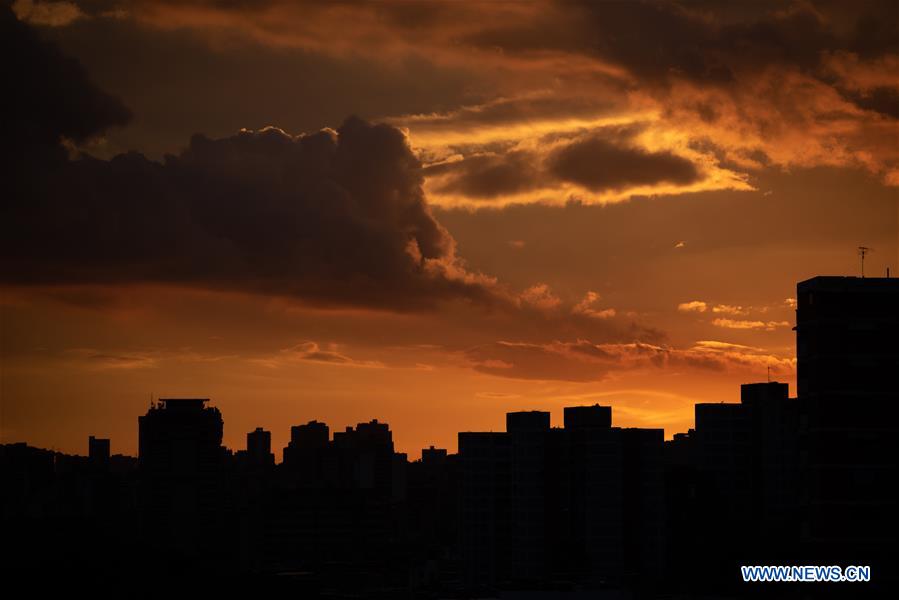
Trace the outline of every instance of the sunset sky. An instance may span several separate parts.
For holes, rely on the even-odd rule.
[[[794,284],[813,275],[859,275],[858,245],[871,247],[864,266],[870,276],[899,271],[899,2],[505,2],[318,2],[221,0],[40,2],[20,0],[0,8],[3,83],[2,352],[1,439],[84,454],[88,435],[111,437],[113,453],[137,453],[137,416],[157,397],[209,397],[224,413],[226,446],[244,448],[246,431],[269,428],[278,460],[292,425],[323,419],[335,430],[374,418],[390,423],[398,449],[415,458],[430,444],[455,450],[459,430],[502,430],[507,410],[549,409],[560,426],[562,406],[597,403],[613,405],[613,425],[665,428],[666,437],[692,427],[695,402],[738,402],[739,384],[772,378],[795,385]]]

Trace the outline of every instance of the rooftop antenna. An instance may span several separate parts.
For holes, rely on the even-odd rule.
[[[858,254],[861,260],[861,275],[863,279],[865,277],[864,270],[864,262],[866,255],[873,250],[869,247],[862,246],[858,246]]]

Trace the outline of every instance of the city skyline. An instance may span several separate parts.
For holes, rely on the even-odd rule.
[[[516,406],[513,401],[507,409],[503,409],[487,425],[474,423],[467,431],[484,430],[501,430],[508,410],[545,410],[551,414],[555,424],[561,421],[566,404],[584,406],[595,404],[605,404],[614,407],[616,403],[616,391],[605,394],[591,394],[584,397],[573,396],[557,400],[552,406],[541,405],[534,401],[529,404]],[[757,364],[757,369],[765,368],[764,373],[757,373],[757,379],[738,382],[726,396],[717,400],[704,399],[690,405],[687,418],[681,420],[681,428],[673,429],[662,422],[654,423],[648,419],[632,421],[616,419],[615,427],[646,427],[664,429],[666,441],[695,427],[693,408],[703,402],[731,403],[739,399],[739,384],[761,383],[763,379],[772,383],[778,382],[776,371],[772,374],[767,365]],[[282,448],[288,444],[290,427],[307,422],[304,415],[298,414],[294,417],[286,416],[282,426],[249,422],[245,432],[234,427],[225,428],[225,446],[236,450],[244,447],[246,433],[260,426],[273,435],[272,448]],[[115,437],[102,431],[90,431],[86,429],[78,432],[81,442],[62,448],[52,445],[45,447],[71,454],[80,454],[84,446],[83,441],[87,435],[110,439],[115,453],[131,456],[137,456],[137,436],[125,437],[125,442],[118,445]],[[398,444],[398,448],[413,460],[420,456],[421,450],[430,447],[440,447],[452,452],[457,451],[457,431],[449,433],[449,443],[445,443],[448,436],[443,436],[443,442],[425,439],[423,444],[416,446]],[[362,414],[356,421],[332,422],[322,416],[309,413],[309,419],[326,421],[336,432],[373,419],[390,424],[390,420],[382,416]],[[796,397],[796,386],[795,371],[791,371],[785,383],[793,393],[789,397]],[[167,399],[159,395],[149,398],[150,405]],[[24,439],[3,439],[4,444],[19,441],[32,442]],[[205,398],[215,403],[215,397]],[[280,463],[280,454],[276,454],[276,460]]]
[[[151,580],[150,586],[199,583],[207,587],[252,583],[257,591],[271,589],[325,598],[498,598],[523,593],[537,597],[747,597],[761,592],[776,598],[810,592],[816,597],[878,597],[896,586],[894,562],[899,521],[895,480],[898,441],[896,385],[899,279],[820,276],[797,283],[797,397],[790,397],[788,384],[775,381],[741,384],[739,403],[696,403],[694,427],[665,441],[663,429],[616,426],[611,405],[565,405],[561,427],[546,410],[507,411],[504,429],[459,431],[457,453],[430,446],[414,461],[396,447],[390,424],[375,419],[338,430],[319,420],[293,425],[280,462],[270,432],[258,426],[245,434],[245,448],[233,451],[222,443],[226,415],[206,398],[161,398],[138,416],[138,457],[111,454],[110,439],[90,435],[88,456],[71,456],[19,443],[0,445],[3,527],[15,550],[4,571],[28,581],[45,563],[31,559],[37,545],[50,545],[61,579],[72,585]],[[767,585],[756,580],[778,572]]]
[[[883,290],[887,291],[892,283],[891,278],[830,276],[820,276],[797,283],[797,290],[808,289],[836,289],[851,288],[856,285],[852,281],[858,281],[858,285],[863,286],[867,284],[883,285]],[[288,435],[276,435],[275,440],[286,439],[281,447],[286,451],[294,428],[317,425],[324,425],[325,430],[331,432],[352,431],[354,427],[380,424],[389,428],[390,423],[376,416],[353,423],[331,428],[326,420],[319,421],[319,417],[313,416],[308,422],[300,418],[287,424]],[[599,402],[563,406],[556,410],[546,410],[547,407],[520,407],[502,415],[508,427],[508,415],[514,413],[538,412],[547,415],[546,428],[559,429],[559,420],[557,412],[561,412],[563,422],[568,419],[569,411],[578,408],[588,409],[601,406]],[[250,437],[255,434],[265,434],[268,448],[278,449],[277,444],[272,442],[273,431],[254,424],[252,430],[231,435],[235,439],[243,439],[243,448],[233,447],[223,443],[223,447],[232,452],[241,451],[250,452]],[[745,403],[745,390],[754,386],[774,386],[783,389],[783,398],[795,401],[798,395],[790,393],[790,383],[771,378],[771,372],[766,371],[766,381],[751,381],[740,384],[739,396]],[[191,404],[213,402],[211,407],[218,410],[213,398],[206,397],[184,398],[186,397],[170,398],[157,397],[150,399],[149,406],[150,412],[157,409],[164,408],[167,402]],[[403,454],[413,460],[420,459],[421,451],[438,449],[452,453],[458,451],[458,445],[438,447],[433,442],[410,451],[405,448],[400,448]],[[665,431],[664,441],[674,441],[696,430],[696,417],[691,426],[681,431]],[[609,404],[601,407],[609,411],[607,427],[626,428],[632,426],[614,422],[611,417],[613,406]],[[106,453],[110,454],[111,439],[102,437],[93,432],[89,436],[89,446],[95,442],[95,438],[106,444]],[[732,406],[740,406],[736,403],[722,400],[715,403],[696,403],[693,407],[695,416],[698,407],[721,405]],[[283,455],[276,452],[272,456],[277,465],[283,462]],[[488,429],[480,428],[456,432],[457,438],[460,434]],[[665,430],[664,426],[655,427],[650,423],[646,423],[647,428]],[[874,370],[869,376],[883,377],[883,373]],[[326,440],[331,442],[333,434],[329,433]],[[114,452],[118,454],[128,456],[128,453]],[[796,332],[798,321],[797,326],[790,329]],[[841,363],[837,368],[845,368]],[[390,430],[392,436],[396,430]],[[884,390],[888,384],[884,383]]]

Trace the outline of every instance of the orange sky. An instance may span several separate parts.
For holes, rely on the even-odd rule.
[[[899,267],[899,20],[895,2],[744,3],[382,2],[374,3],[18,2],[3,19],[4,37],[23,60],[4,79],[17,82],[9,114],[21,115],[7,143],[11,201],[3,228],[1,439],[84,453],[88,435],[110,436],[114,452],[136,452],[136,420],[153,397],[209,396],[225,415],[225,443],[236,450],[255,426],[270,428],[278,457],[292,425],[318,418],[336,430],[374,417],[390,423],[398,448],[414,457],[429,444],[455,449],[458,430],[501,430],[508,410],[546,409],[559,425],[563,405],[611,403],[615,425],[664,427],[668,437],[691,426],[694,402],[738,401],[740,384],[774,377],[795,387],[792,299],[797,281],[820,274],[858,274],[857,245],[873,247],[864,267],[871,275]]]

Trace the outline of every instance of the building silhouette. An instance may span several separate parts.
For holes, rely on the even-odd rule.
[[[855,564],[871,564],[878,577],[896,582],[895,558],[899,553],[899,495],[896,486],[899,474],[899,333],[899,280],[888,278],[816,277],[797,284],[797,379],[800,402],[801,470],[801,536],[804,555],[812,560],[851,561]]]
[[[110,454],[110,439],[97,438],[93,436],[89,436],[88,445],[88,457],[92,466],[98,470],[106,470],[109,468]]]
[[[689,583],[704,582],[720,587],[734,582],[740,565],[761,564],[794,564],[797,559],[798,527],[797,473],[799,457],[798,440],[798,401],[788,397],[788,384],[776,382],[742,384],[739,403],[701,403],[695,405],[695,428],[665,443],[667,528],[670,539],[680,541],[668,547],[669,579],[681,579]]]
[[[247,434],[247,444],[246,453],[249,464],[258,467],[269,467],[274,466],[274,455],[271,451],[271,432],[265,430],[258,426],[254,431]]]
[[[219,409],[206,406],[208,399],[161,399],[138,419],[139,439],[138,469],[140,474],[139,503],[142,533],[150,546],[159,549],[175,563],[186,561],[201,562],[227,561],[224,542],[233,526],[226,513],[230,501],[225,479],[228,453],[222,445],[223,419]]]
[[[282,452],[284,470],[289,472],[292,480],[295,484],[310,487],[323,486],[326,482],[337,480],[334,472],[336,465],[336,460],[331,459],[330,444],[330,430],[327,424],[313,420],[304,425],[292,426],[290,440]]]
[[[647,585],[662,577],[664,566],[663,430],[611,428],[611,408],[596,405],[566,408],[564,428],[551,428],[549,412],[536,411],[508,413],[506,432],[464,432],[459,434],[460,548],[465,580],[469,586],[524,585],[556,580],[595,582],[637,582]]]
[[[405,503],[408,551],[418,560],[412,562],[410,576],[416,586],[437,591],[454,589],[460,585],[460,567],[457,552],[459,499],[459,480],[458,455],[451,455],[444,449],[431,446],[422,450],[421,459],[407,464],[407,497]]]

